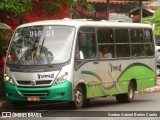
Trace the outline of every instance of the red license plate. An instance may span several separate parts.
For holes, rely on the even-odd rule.
[[[31,101],[40,101],[40,98],[37,96],[30,96],[26,98],[28,99],[26,100]]]

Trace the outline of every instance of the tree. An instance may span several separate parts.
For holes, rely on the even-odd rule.
[[[36,1],[40,3],[40,7],[41,11],[44,11],[42,12],[46,13],[46,18],[50,16],[50,15],[57,14],[59,19],[61,16],[61,12],[63,8],[63,7],[67,7],[68,5],[68,10],[66,12],[70,14],[70,18],[72,18],[74,13],[75,15],[77,11],[76,8],[77,4],[78,5],[86,7],[89,12],[92,13],[95,11],[93,5],[92,5],[86,2],[88,1],[85,0],[38,0]]]
[[[64,6],[64,0],[38,0],[32,4],[36,6],[34,8],[33,6],[33,11],[37,11],[37,8],[38,10],[37,14],[41,14],[45,15],[44,19],[49,19],[51,15],[52,16],[54,15],[58,16],[59,19],[61,16],[61,12]],[[38,4],[38,8],[37,7]]]
[[[92,4],[87,3],[87,1],[85,0],[67,0],[66,4],[69,6],[70,6],[69,12],[70,14],[70,18],[72,18],[74,13],[75,15],[77,13],[76,6],[78,6],[78,5],[86,7],[89,12],[90,13],[94,13],[95,11],[95,10]]]
[[[0,3],[0,18],[1,22],[5,22],[5,21],[10,19],[11,20],[16,17],[20,19],[20,25],[23,21],[23,19],[25,15],[26,14],[30,11],[32,10],[32,0],[1,0]],[[13,32],[13,30],[11,29],[0,29],[0,59],[1,57],[3,53],[2,53],[4,48],[7,48],[12,34]]]
[[[150,24],[151,25],[155,25],[154,32],[155,30],[155,35],[158,37],[160,37],[160,10],[156,10],[155,13],[155,15],[153,16],[148,17],[143,19],[143,23]]]
[[[44,16],[45,14],[45,18],[43,19],[47,19],[51,17],[49,16],[56,15],[57,15],[59,19],[60,17],[61,19],[61,12],[63,9],[63,7],[67,7],[68,5],[68,10],[66,12],[70,14],[70,15],[72,19],[72,14],[76,13],[76,6],[79,5],[86,7],[89,12],[94,12],[94,9],[92,5],[86,2],[86,0],[1,0],[0,3],[0,18],[1,22],[5,22],[7,20],[11,20],[15,18],[19,18],[19,24],[22,24],[24,20],[25,15],[31,11],[32,11],[36,13],[41,15],[43,13]],[[35,7],[38,3],[39,7]],[[42,11],[40,12],[35,12],[36,11]]]
[[[25,15],[27,13],[32,10],[32,4],[33,0],[1,0],[0,3],[0,18],[4,18],[0,20],[3,22],[7,20],[7,19],[11,19],[13,17],[18,17],[20,18],[20,22],[22,22]]]
[[[9,43],[12,35],[13,34],[13,30],[11,29],[0,29],[0,61],[3,53],[4,55],[3,51],[4,49],[8,48]]]

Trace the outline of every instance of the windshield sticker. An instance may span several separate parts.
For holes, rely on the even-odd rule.
[[[30,33],[30,37],[40,37],[42,33],[42,31],[41,30],[35,31],[37,30],[31,30]]]
[[[31,38],[32,37],[40,37],[42,33],[42,30],[31,30],[29,34]],[[55,35],[55,31],[53,29],[49,29],[45,31],[46,33],[45,32],[46,36],[47,37],[53,37]]]
[[[47,33],[47,37],[53,37],[55,33],[53,29],[52,30],[48,30],[46,31]]]

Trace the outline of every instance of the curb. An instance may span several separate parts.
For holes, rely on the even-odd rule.
[[[139,93],[147,93],[156,92],[160,92],[160,86],[159,85],[151,88],[149,88],[145,89],[138,92]]]
[[[137,93],[147,93],[156,92],[160,92],[160,77],[157,77],[156,84],[156,86],[142,90]]]

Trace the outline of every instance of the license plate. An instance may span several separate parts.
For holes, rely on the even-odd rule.
[[[37,96],[30,96],[26,98],[28,99],[26,100],[31,101],[40,101],[40,98]]]

